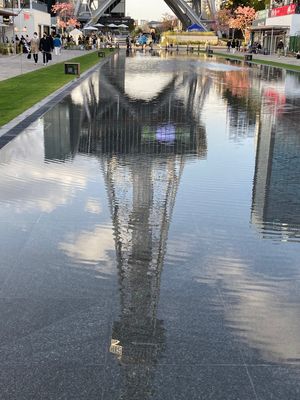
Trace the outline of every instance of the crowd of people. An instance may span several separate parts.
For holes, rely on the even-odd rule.
[[[234,54],[237,51],[244,51],[244,47],[242,47],[242,40],[233,38],[233,39],[227,41],[227,52],[230,52]]]
[[[99,49],[103,47],[115,47],[118,40],[116,33],[108,32],[105,33],[101,32],[96,32],[98,33],[93,33],[89,35],[82,34],[78,36],[74,37],[70,34],[64,37],[63,38],[63,46],[65,47],[74,46],[78,46],[83,49]]]
[[[22,53],[26,55],[29,60],[33,59],[35,65],[38,63],[40,54],[42,57],[43,65],[47,65],[52,59],[53,52],[57,56],[61,56],[61,48],[68,48],[73,45],[78,46],[83,49],[99,49],[102,47],[107,47],[114,46],[116,42],[114,35],[109,32],[105,34],[94,34],[87,36],[83,34],[74,38],[70,34],[62,35],[54,33],[50,34],[44,33],[41,39],[35,31],[31,39],[28,35],[23,35],[20,37],[16,34],[11,43],[15,44],[18,53]]]
[[[27,59],[33,59],[35,65],[37,65],[40,53],[42,55],[43,65],[47,65],[52,59],[52,52],[54,51],[56,56],[61,54],[62,41],[59,34],[52,35],[45,33],[43,35],[40,39],[38,35],[35,31],[32,38],[27,35],[25,36],[23,35],[19,38],[17,34],[14,38],[14,42],[17,48],[22,53],[27,55]]]

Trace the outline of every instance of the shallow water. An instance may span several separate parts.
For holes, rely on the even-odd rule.
[[[60,103],[0,150],[1,316],[1,369],[4,399],[205,399],[298,399],[300,391],[300,116],[300,75],[264,66],[252,66],[213,58],[137,53],[133,58],[117,54]]]

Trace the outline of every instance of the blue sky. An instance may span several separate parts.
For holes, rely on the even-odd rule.
[[[168,7],[163,0],[126,0],[126,14],[130,16],[135,19],[157,20],[161,19],[162,14],[166,13],[172,13]]]

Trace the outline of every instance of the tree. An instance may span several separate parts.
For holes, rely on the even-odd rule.
[[[178,19],[176,16],[166,13],[162,15],[162,31],[173,31],[178,25]]]
[[[66,3],[56,3],[56,4],[52,6],[52,12],[57,15],[57,23],[59,27],[63,30],[69,27],[73,27],[80,26],[80,24],[74,15],[74,8],[73,4],[65,2]]]
[[[221,9],[216,13],[215,17],[216,21],[216,30],[219,30],[226,33],[228,37],[229,34],[230,24],[230,22],[231,18],[232,20],[233,15],[230,9]]]
[[[240,6],[249,7],[253,7],[256,11],[265,9],[269,6],[270,2],[270,0],[227,0],[222,4],[222,8],[224,8],[232,10],[232,11],[236,9]]]
[[[241,30],[242,33],[245,41],[246,41],[247,37],[247,32],[252,24],[252,23],[256,16],[256,12],[254,8],[252,7],[243,7],[239,6],[234,12],[234,17],[230,19],[229,24],[230,28]]]

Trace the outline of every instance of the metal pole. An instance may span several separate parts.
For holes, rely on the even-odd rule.
[[[273,27],[271,31],[271,35],[270,50],[270,56],[272,54],[273,44]]]

